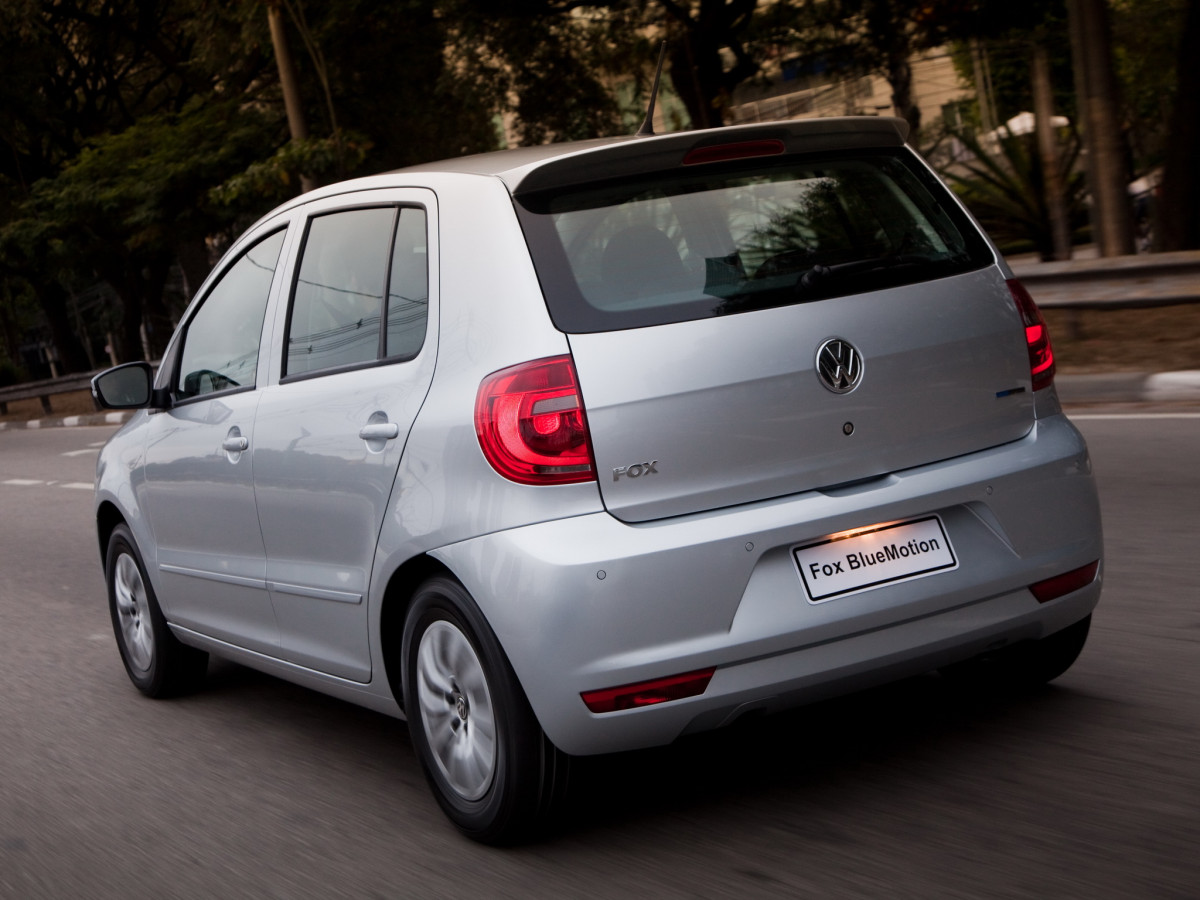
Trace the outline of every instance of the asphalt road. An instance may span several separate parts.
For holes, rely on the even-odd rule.
[[[205,691],[170,703],[145,700],[129,685],[114,647],[91,523],[91,480],[96,448],[112,429],[79,428],[0,432],[0,898],[669,897],[1116,897],[1195,898],[1200,892],[1200,508],[1200,417],[1081,418],[1101,481],[1108,559],[1106,590],[1083,656],[1055,685],[1024,698],[963,697],[934,675],[656,750],[585,761],[577,767],[566,818],[559,832],[534,846],[499,851],[460,839],[439,812],[419,773],[404,724],[233,666],[213,663]]]

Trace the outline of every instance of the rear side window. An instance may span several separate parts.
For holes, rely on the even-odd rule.
[[[389,244],[396,210],[388,207],[326,214],[313,219],[309,227],[295,289],[289,327],[286,375],[293,375],[377,359]]]
[[[415,358],[423,343],[427,325],[428,293],[426,217],[422,209],[386,206],[328,213],[312,218],[306,237],[290,309],[285,377],[370,364],[380,359],[399,360]]]
[[[940,185],[921,167],[910,164],[903,153],[869,150],[827,157],[689,167],[628,180],[518,197],[518,209],[555,325],[569,333],[594,332],[688,320],[823,299],[908,284],[980,268],[993,262],[990,249]]]

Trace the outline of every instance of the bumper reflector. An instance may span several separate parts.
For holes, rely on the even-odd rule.
[[[584,692],[580,695],[588,708],[592,713],[604,713],[641,707],[698,695],[704,692],[715,671],[715,667],[638,683]]]
[[[1098,572],[1099,560],[1079,568],[1030,585],[1029,589],[1040,603],[1045,603],[1058,598],[1086,586],[1094,581]]]

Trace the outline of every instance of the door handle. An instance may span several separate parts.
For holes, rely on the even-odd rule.
[[[230,436],[225,438],[222,444],[222,449],[229,453],[238,453],[243,452],[248,448],[249,443],[247,438],[240,436]]]
[[[399,434],[399,428],[398,424],[389,422],[383,422],[379,423],[372,423],[364,426],[359,432],[359,437],[365,441],[382,441],[395,439]]]

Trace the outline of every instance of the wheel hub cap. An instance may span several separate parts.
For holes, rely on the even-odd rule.
[[[116,561],[113,586],[118,625],[127,660],[132,668],[141,673],[146,673],[154,662],[154,639],[151,625],[148,595],[136,562],[130,554],[122,553]]]
[[[482,663],[465,634],[450,622],[440,620],[430,625],[421,636],[417,651],[416,674],[419,714],[434,762],[449,787],[464,800],[475,801],[483,797],[491,786],[496,770],[497,746],[496,722],[490,690]]]

